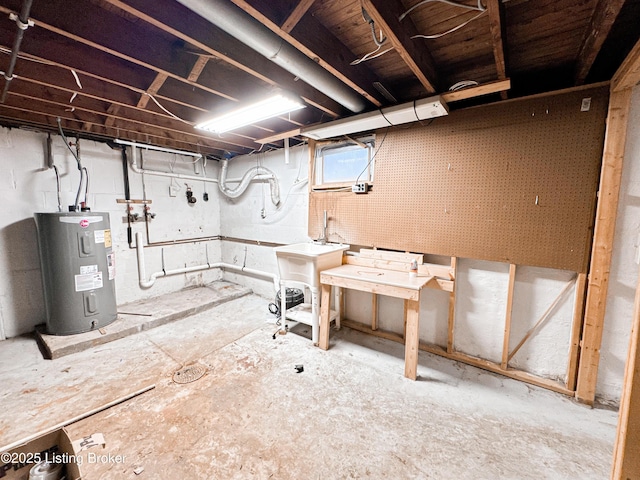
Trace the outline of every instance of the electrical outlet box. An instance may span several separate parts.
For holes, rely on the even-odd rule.
[[[176,197],[177,194],[180,188],[180,187],[174,185],[170,185],[169,188],[169,196],[172,197]]]
[[[358,194],[364,194],[368,193],[369,189],[369,184],[365,182],[361,182],[363,183],[357,183],[352,185],[352,192]]]

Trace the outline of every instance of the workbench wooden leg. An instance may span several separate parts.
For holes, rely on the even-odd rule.
[[[372,312],[371,329],[374,331],[378,329],[378,296],[376,293],[372,293]]]
[[[320,317],[319,347],[324,350],[328,350],[329,345],[330,311],[330,307],[331,285],[321,284]]]
[[[420,301],[419,300],[406,300],[406,324],[405,347],[405,377],[415,381],[417,377],[418,354],[419,348],[419,317]]]

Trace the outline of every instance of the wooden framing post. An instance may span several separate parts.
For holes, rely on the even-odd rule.
[[[454,281],[452,290],[449,297],[448,325],[447,353],[452,353],[454,350],[454,339],[455,317],[455,306],[456,284],[455,280],[457,275],[457,257],[451,257],[451,276]]]
[[[640,350],[639,346],[640,336],[640,278],[636,289],[632,328],[629,349],[625,370],[623,391],[621,398],[618,423],[613,457],[612,480],[621,480],[633,478],[637,478],[640,471],[640,456],[638,452],[640,448]]]
[[[601,174],[590,268],[589,273],[584,325],[577,384],[576,397],[579,401],[590,405],[594,402],[605,312],[618,202],[626,137],[628,116],[630,107],[631,89],[619,91],[612,90],[610,97]]]
[[[584,305],[586,290],[586,273],[579,273],[577,279],[575,293],[575,298],[571,333],[570,342],[569,359],[567,368],[567,372],[565,384],[567,389],[575,391],[576,385],[576,378],[578,363],[580,338],[582,331],[582,322],[584,310]]]
[[[509,354],[509,347],[511,323],[514,289],[515,284],[516,266],[515,264],[510,264],[509,275],[508,293],[507,300],[504,332],[501,368],[505,370],[508,368]]]

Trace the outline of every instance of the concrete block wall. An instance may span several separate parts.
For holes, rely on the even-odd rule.
[[[20,129],[0,128],[0,192],[4,205],[0,212],[0,266],[4,274],[0,276],[0,339],[31,332],[36,324],[45,323],[45,315],[34,212],[57,212],[56,178],[53,169],[46,168],[46,134]],[[104,143],[80,140],[82,164],[88,169],[90,179],[88,200],[93,212],[109,212],[116,263],[116,296],[118,304],[160,295],[221,277],[220,271],[199,272],[160,279],[152,289],[141,289],[139,285],[135,250],[129,249],[125,224],[122,220],[126,213],[125,206],[115,201],[124,198],[123,170],[120,150],[113,150]],[[157,215],[150,227],[152,241],[171,240],[192,236],[217,235],[220,230],[218,197],[215,193],[207,204],[201,200],[193,206],[187,205],[184,184],[176,197],[168,197],[169,178],[145,176],[144,183],[141,175],[130,172],[131,197],[141,199],[145,190]],[[166,269],[206,263],[206,254],[203,242],[145,249],[147,274],[161,269],[163,249]],[[75,200],[79,177],[76,162],[59,135],[52,135],[54,163],[60,170],[62,207],[65,211]],[[188,158],[148,151],[144,157],[147,166],[168,171],[172,168],[179,172],[193,173],[193,165],[187,164]],[[221,254],[220,241],[208,242],[211,261],[219,261]],[[144,221],[134,224],[134,232],[145,232]],[[142,205],[136,205],[133,211],[142,214]]]

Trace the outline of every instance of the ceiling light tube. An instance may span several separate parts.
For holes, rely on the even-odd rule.
[[[448,115],[448,107],[439,95],[427,98],[357,115],[318,125],[314,127],[303,128],[300,133],[304,136],[317,140],[346,135],[392,126]]]
[[[295,111],[305,107],[301,101],[282,94],[278,94],[258,102],[235,110],[217,117],[198,124],[195,128],[209,131],[216,133],[223,133],[244,126],[259,122],[263,120]]]

